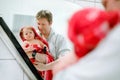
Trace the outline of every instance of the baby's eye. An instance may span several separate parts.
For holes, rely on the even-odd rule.
[[[31,31],[30,34],[32,33]]]
[[[24,34],[27,35],[28,35],[28,33]]]

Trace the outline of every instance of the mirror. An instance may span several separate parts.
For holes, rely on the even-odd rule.
[[[41,76],[39,74],[29,59],[24,51],[19,43],[14,35],[9,28],[1,16],[0,19],[0,37],[2,42],[6,44],[5,45],[10,49],[8,50],[11,50],[13,54],[16,58],[17,60],[27,73],[32,80],[42,80]]]
[[[23,51],[21,48],[21,44],[22,42],[20,38],[19,34],[21,27],[28,25],[30,25],[34,26],[37,31],[37,28],[35,16],[37,12],[43,9],[46,9],[52,12],[53,16],[53,22],[52,26],[55,30],[57,32],[60,34],[62,34],[68,41],[69,42],[70,42],[67,36],[67,25],[69,18],[73,13],[79,9],[81,9],[82,8],[78,5],[64,0],[57,1],[59,0],[51,0],[53,1],[45,0],[14,0],[10,1],[6,0],[1,0],[0,3],[0,12],[1,10],[0,14],[6,22],[8,26],[9,29],[11,30],[10,33],[13,37],[15,34],[15,38],[14,38],[17,43],[15,44],[19,44],[16,46],[19,46],[20,50],[21,52],[22,50],[23,55],[25,55],[25,60],[23,56],[19,56],[24,59],[22,61],[26,63],[26,65],[23,64],[23,67],[24,68],[29,76],[31,75],[29,74],[33,73],[33,75],[30,79],[35,80],[33,77],[37,79],[40,80],[41,78],[38,74],[36,70],[32,64],[28,59],[28,58]],[[26,66],[29,68],[25,68],[24,66]],[[16,58],[17,60],[17,55],[15,56]],[[72,47],[72,44],[69,45]],[[19,59],[18,62],[21,62]],[[13,43],[15,42],[11,43],[15,46]],[[26,69],[30,69],[30,70],[26,70]],[[30,73],[29,73],[30,71],[32,72]],[[3,31],[5,31],[4,29]],[[6,32],[5,34],[7,34]],[[19,54],[19,51],[18,52]]]

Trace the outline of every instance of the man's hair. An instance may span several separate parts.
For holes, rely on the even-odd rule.
[[[51,21],[52,23],[52,13],[50,11],[46,10],[43,10],[39,11],[36,15],[36,19],[38,20],[42,18],[46,18],[50,24]]]

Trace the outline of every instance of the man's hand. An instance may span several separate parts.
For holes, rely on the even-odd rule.
[[[48,55],[41,53],[37,53],[35,57],[35,59],[41,63],[46,63],[46,56]]]
[[[46,64],[45,64],[38,62],[34,62],[34,65],[38,71],[45,71],[46,69]]]

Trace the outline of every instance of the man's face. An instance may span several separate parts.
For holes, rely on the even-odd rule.
[[[120,0],[102,0],[102,3],[106,10],[106,11],[119,10],[120,10]]]
[[[48,33],[49,29],[50,31],[51,22],[50,24],[46,18],[42,18],[38,20],[37,19],[38,28],[43,35],[47,33]]]

